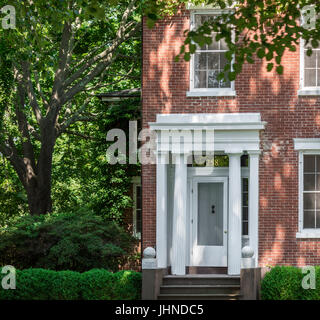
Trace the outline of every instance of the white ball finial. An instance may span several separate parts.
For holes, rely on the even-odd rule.
[[[250,247],[248,246],[246,246],[242,248],[242,257],[245,258],[252,258],[254,254],[254,250]]]
[[[143,254],[143,258],[150,259],[155,258],[156,254],[156,253],[155,249],[151,247],[148,247],[144,249]]]

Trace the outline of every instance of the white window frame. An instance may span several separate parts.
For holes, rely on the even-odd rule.
[[[305,61],[304,54],[305,40],[301,38],[300,41],[300,88],[298,91],[298,95],[303,96],[313,96],[320,95],[320,86],[314,87],[306,87],[305,84],[305,69],[304,71]]]
[[[134,177],[132,181],[133,195],[132,221],[132,226],[133,226],[132,230],[133,232],[133,236],[137,238],[137,239],[141,239],[141,232],[137,232],[137,220],[136,222],[137,215],[136,217],[137,209],[136,196],[137,192],[136,191],[137,187],[141,187],[141,178],[139,177]],[[141,210],[142,212],[142,207]]]
[[[294,139],[295,150],[299,150],[299,181],[298,186],[299,208],[299,216],[298,231],[296,234],[296,238],[306,239],[311,238],[320,238],[320,229],[303,229],[303,198],[304,178],[304,174],[303,170],[304,164],[304,155],[320,155],[320,138],[311,138],[303,139],[299,139]]]
[[[191,97],[222,96],[236,96],[235,85],[235,81],[231,81],[231,88],[194,88],[194,62],[195,56],[193,53],[190,60],[190,90],[186,92],[187,97]],[[193,30],[195,27],[195,15],[200,15],[221,14],[227,10],[205,9],[201,10],[190,10],[190,30]],[[233,56],[232,65],[234,62],[234,58]]]

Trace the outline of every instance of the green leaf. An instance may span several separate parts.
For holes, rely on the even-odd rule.
[[[274,64],[275,63],[268,63],[267,67],[267,71],[269,72],[273,70]]]
[[[283,66],[277,66],[276,71],[279,75],[282,75],[283,74],[283,70],[284,70]]]

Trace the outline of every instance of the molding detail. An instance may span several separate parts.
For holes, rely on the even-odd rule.
[[[294,149],[297,150],[320,150],[320,138],[295,138],[294,141]]]

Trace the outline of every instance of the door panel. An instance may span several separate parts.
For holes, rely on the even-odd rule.
[[[193,182],[193,207],[192,230],[192,248],[191,261],[192,265],[201,266],[227,266],[227,200],[226,196],[227,178],[195,178]]]
[[[198,183],[198,222],[197,243],[198,245],[217,246],[223,246],[223,183]]]

